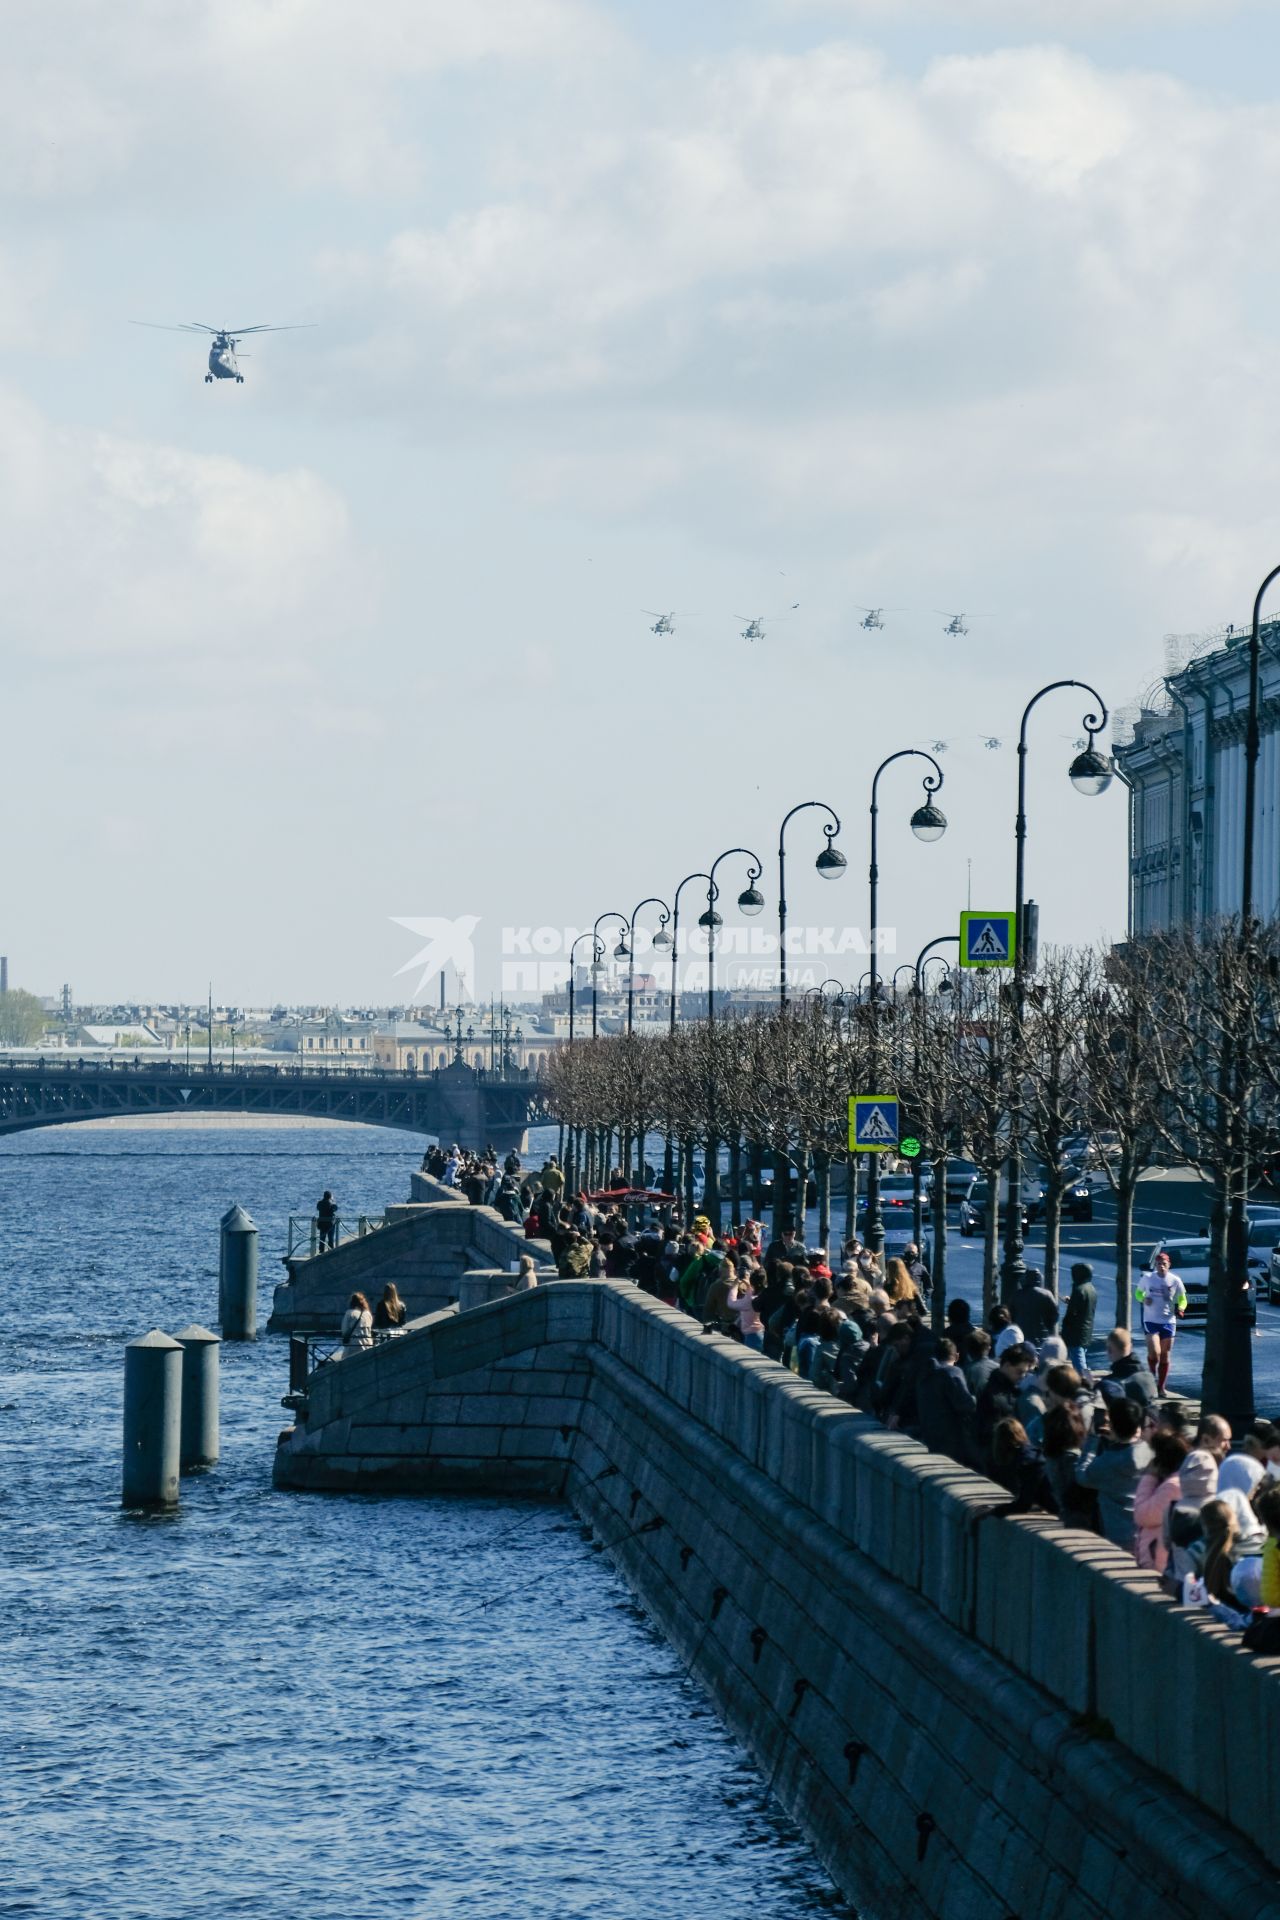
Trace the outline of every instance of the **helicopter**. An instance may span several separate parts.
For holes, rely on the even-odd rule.
[[[644,614],[655,616],[655,624],[648,630],[656,636],[675,635],[675,611],[659,613],[650,609],[641,609]]]
[[[971,631],[963,613],[946,615],[946,610],[935,610],[947,617],[947,623],[943,630],[944,634],[953,637],[964,637]]]
[[[163,323],[133,322],[138,325],[157,330],[195,332],[212,336],[208,357],[208,369],[204,377],[207,385],[219,380],[228,379],[243,385],[245,377],[240,373],[236,356],[236,349],[241,338],[270,331],[297,330],[312,323],[279,326],[263,323],[236,329],[216,328],[203,323],[180,323],[174,326]]]
[[[733,617],[746,622],[741,635],[743,639],[751,642],[766,638],[766,619],[778,616],[750,616],[736,615]],[[795,602],[782,611],[788,612],[797,610],[801,603]]]
[[[862,629],[869,631],[884,630],[886,626],[884,616],[886,612],[896,612],[902,609],[893,609],[882,607],[861,607],[857,609],[863,613],[864,617],[859,624]]]

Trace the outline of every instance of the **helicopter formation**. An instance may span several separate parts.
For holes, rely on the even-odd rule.
[[[800,604],[797,600],[775,614],[750,616],[738,615],[733,617],[744,622],[740,637],[749,642],[766,639],[769,623],[797,610]],[[868,632],[887,630],[886,614],[902,612],[902,608],[872,607],[861,606],[857,609],[863,616],[858,625]],[[664,611],[641,609],[655,623],[648,629],[655,637],[674,636],[676,631],[676,610]],[[938,610],[947,621],[941,632],[948,637],[964,637],[970,633],[965,613],[948,613]]]
[[[139,321],[132,323],[149,329],[201,334],[211,336],[205,379],[206,385],[221,380],[231,380],[238,384],[244,384],[244,377],[239,368],[236,350],[241,339],[258,334],[301,329],[315,323],[298,323],[282,325],[263,323],[237,328],[212,327],[205,323],[182,323],[174,324]]]

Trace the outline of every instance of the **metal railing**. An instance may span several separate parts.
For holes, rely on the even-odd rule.
[[[291,1333],[289,1344],[289,1394],[305,1395],[312,1375],[321,1367],[341,1360],[345,1354],[369,1350],[360,1347],[344,1345],[339,1333]],[[390,1329],[373,1329],[372,1339],[374,1348],[402,1336],[406,1327]]]
[[[315,1256],[322,1250],[321,1232],[318,1218],[313,1215],[289,1215],[285,1260]],[[354,1225],[340,1215],[336,1216],[333,1226],[333,1241],[324,1245],[336,1247],[356,1238],[363,1238],[385,1225],[385,1216],[367,1216],[362,1214],[356,1217]]]
[[[278,1062],[251,1057],[244,1060],[189,1060],[166,1049],[155,1059],[138,1053],[129,1057],[105,1052],[103,1056],[0,1052],[0,1071],[53,1078],[102,1073],[183,1078],[194,1082],[226,1079],[268,1081],[289,1078],[369,1082],[430,1083],[456,1076],[456,1069],[384,1067],[357,1055],[339,1062],[314,1060],[293,1056]],[[541,1084],[542,1076],[536,1068],[511,1068],[505,1072],[474,1068],[462,1063],[468,1075],[480,1082],[502,1086],[532,1087]]]

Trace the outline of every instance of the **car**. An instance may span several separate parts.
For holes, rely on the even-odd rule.
[[[1256,1275],[1259,1294],[1271,1304],[1280,1303],[1280,1211],[1273,1209],[1257,1209],[1249,1207],[1249,1267]],[[1258,1218],[1258,1214],[1273,1215],[1277,1217]]]
[[[985,1231],[989,1204],[989,1182],[983,1178],[973,1182],[970,1194],[961,1202],[959,1220],[961,1234],[966,1237]],[[1004,1195],[999,1201],[997,1225],[1000,1230],[1005,1229],[1007,1214],[1007,1189],[1001,1182]],[[1022,1225],[1024,1230],[1028,1223],[1028,1210],[1025,1202],[1021,1205]]]
[[[1094,1217],[1094,1192],[1081,1172],[1073,1172],[1063,1193],[1061,1204],[1063,1214],[1075,1222],[1092,1222]]]
[[[880,1201],[882,1218],[886,1224],[895,1217],[901,1217],[903,1212],[912,1213],[915,1202],[915,1187],[912,1175],[890,1174],[882,1176],[880,1184]],[[865,1224],[867,1205],[867,1194],[863,1189],[858,1195],[858,1216]]]
[[[948,1204],[957,1204],[966,1198],[979,1174],[979,1169],[972,1161],[964,1159],[949,1159],[946,1168],[946,1193]]]
[[[1060,1201],[1062,1216],[1076,1222],[1092,1222],[1094,1215],[1094,1193],[1084,1169],[1077,1166],[1064,1168],[1065,1183]]]
[[[1204,1321],[1207,1317],[1209,1274],[1210,1240],[1204,1236],[1194,1238],[1161,1240],[1151,1251],[1143,1267],[1137,1271],[1135,1285],[1140,1284],[1143,1276],[1151,1271],[1157,1253],[1162,1252],[1169,1254],[1172,1271],[1182,1279],[1187,1295],[1187,1305],[1184,1318],[1188,1321]],[[1250,1324],[1256,1324],[1258,1285],[1257,1268],[1251,1264],[1248,1283]],[[1140,1310],[1135,1313],[1135,1325],[1141,1322]]]

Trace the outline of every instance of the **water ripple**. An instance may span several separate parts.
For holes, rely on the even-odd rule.
[[[122,1342],[142,1330],[216,1319],[216,1219],[235,1198],[262,1226],[264,1305],[285,1216],[331,1185],[347,1211],[374,1212],[405,1189],[414,1144],[353,1130],[233,1135],[215,1149],[181,1133],[65,1135],[37,1150],[23,1136],[0,1143],[8,1234],[0,1251],[4,1298],[20,1305],[0,1329],[5,1460],[0,1592],[7,1606],[6,1764],[0,1771],[0,1915],[105,1920],[385,1920],[698,1920],[748,1910],[755,1920],[806,1920],[846,1913],[813,1857],[662,1640],[563,1510],[482,1500],[331,1499],[277,1495],[268,1476],[286,1364],[282,1342],[270,1339],[223,1355],[223,1464],[186,1482],[177,1516],[124,1516],[118,1508]]]

